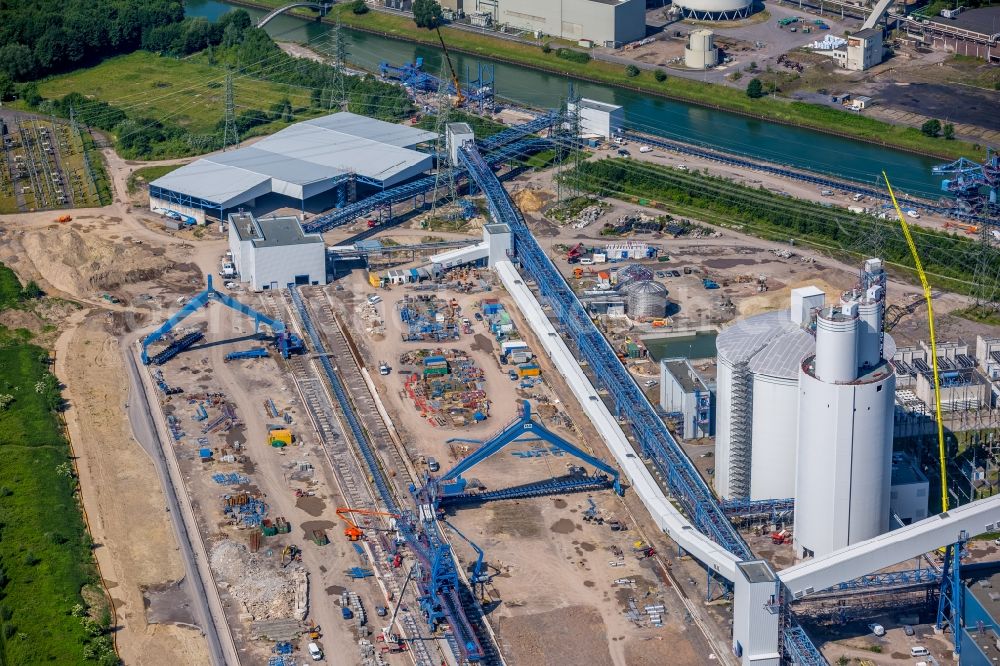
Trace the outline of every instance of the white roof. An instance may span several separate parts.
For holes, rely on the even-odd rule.
[[[207,156],[151,182],[153,186],[213,202],[228,209],[267,193],[275,192],[302,199],[308,198],[331,188],[341,179],[352,173],[368,178],[388,187],[418,175],[432,166],[432,156],[409,148],[434,138],[434,133],[342,112],[292,125],[248,147]]]
[[[718,357],[735,364],[748,359],[748,369],[756,374],[787,379],[797,379],[800,364],[808,356],[815,353],[815,337],[791,320],[789,308],[747,317],[724,329],[717,335],[716,344]],[[891,336],[886,334],[884,340],[884,358],[892,358],[896,345]]]

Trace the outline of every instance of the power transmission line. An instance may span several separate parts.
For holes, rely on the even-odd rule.
[[[239,143],[239,137],[237,131],[235,120],[235,109],[234,86],[232,71],[230,70],[226,73],[225,86],[225,123],[223,137],[223,151],[225,151],[231,146],[236,147]]]

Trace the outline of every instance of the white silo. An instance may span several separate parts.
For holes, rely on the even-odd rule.
[[[715,490],[725,499],[748,498],[753,500],[794,497],[798,422],[798,375],[800,362],[814,350],[814,338],[808,331],[810,311],[822,306],[826,295],[814,287],[792,290],[793,309],[770,312],[748,317],[721,331],[716,342],[718,357],[716,411]]]
[[[888,362],[880,358],[877,364],[863,367],[859,361],[859,343],[868,344],[859,333],[863,326],[858,302],[848,297],[838,306],[823,309],[817,320],[816,353],[801,364],[798,381],[798,454],[796,478],[794,547],[797,557],[821,556],[854,543],[874,537],[888,530],[895,376]],[[895,346],[887,337],[884,354],[890,357]]]

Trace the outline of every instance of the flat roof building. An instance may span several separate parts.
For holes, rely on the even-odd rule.
[[[248,283],[254,291],[285,288],[288,284],[305,285],[326,284],[326,253],[325,244],[320,234],[304,234],[298,217],[290,216],[258,219],[250,213],[241,211],[229,216],[229,246],[240,282]]]
[[[646,32],[645,15],[646,5],[644,0],[562,0],[558,2],[540,2],[536,0],[498,0],[488,3],[479,3],[479,10],[492,10],[493,23],[505,24],[525,30],[575,41],[586,40],[600,46],[617,46],[644,38]]]
[[[345,112],[341,112],[294,124],[247,147],[206,156],[154,180],[149,187],[150,207],[154,212],[175,211],[204,223],[206,214],[223,220],[227,211],[241,206],[252,207],[264,195],[276,195],[304,211],[307,201],[322,194],[332,193],[330,204],[338,207],[346,203],[359,183],[378,188],[390,187],[415,177],[433,167],[432,155],[414,150],[416,145],[435,139],[434,133]]]
[[[660,402],[663,409],[668,413],[680,414],[681,418],[682,438],[693,439],[712,436],[714,432],[712,415],[714,411],[714,380],[703,376],[691,363],[687,358],[680,357],[661,360]]]

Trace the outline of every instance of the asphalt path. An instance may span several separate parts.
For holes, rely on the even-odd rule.
[[[240,661],[210,569],[204,545],[197,531],[197,525],[187,497],[179,498],[176,485],[179,481],[179,470],[168,462],[164,449],[164,441],[149,403],[143,380],[131,344],[125,344],[124,349],[130,384],[127,412],[135,438],[151,456],[158,472],[177,539],[183,559],[186,573],[183,585],[192,602],[206,641],[212,664],[216,666],[237,666]]]

